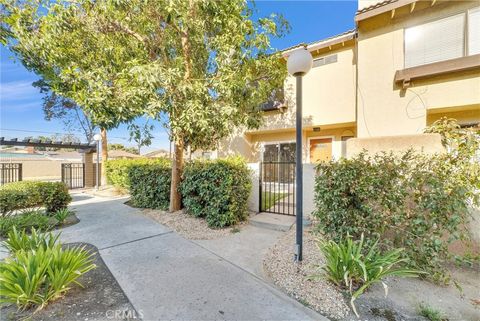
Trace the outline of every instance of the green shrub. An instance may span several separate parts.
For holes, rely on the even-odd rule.
[[[441,311],[424,303],[421,303],[418,308],[418,313],[425,318],[430,321],[448,321],[447,317],[445,317]]]
[[[115,187],[122,188],[127,190],[130,188],[129,171],[130,166],[153,164],[167,162],[168,160],[162,158],[156,159],[138,158],[140,159],[125,159],[109,160],[105,162],[105,171],[108,184],[114,185]]]
[[[379,238],[383,247],[391,248],[403,247],[412,268],[428,271],[433,279],[448,281],[448,276],[444,267],[444,262],[449,259],[448,244],[455,240],[468,240],[469,234],[466,228],[469,218],[469,207],[474,191],[457,160],[450,154],[430,156],[418,154],[409,151],[400,156],[385,153],[369,156],[363,154],[351,159],[343,159],[337,162],[318,164],[315,190],[316,216],[320,230],[333,240],[338,241],[351,234],[357,240],[363,233],[368,241]]]
[[[17,210],[39,207],[44,206],[47,213],[52,213],[60,209],[66,208],[71,201],[71,197],[65,184],[58,182],[23,181],[22,181],[19,182],[9,183],[0,187],[0,212],[2,216],[6,216]]]
[[[20,232],[14,227],[8,234],[8,238],[2,243],[9,251],[15,255],[18,251],[35,251],[41,248],[45,249],[50,249],[54,247],[58,242],[60,234],[55,235],[52,233],[40,233],[33,227],[31,231],[31,235],[27,234],[26,230],[21,230]]]
[[[63,224],[68,216],[70,215],[70,211],[68,208],[64,208],[64,209],[57,210],[53,215],[53,216],[57,221],[59,224]]]
[[[5,259],[6,260],[0,263],[0,302],[5,303],[13,303],[17,305],[19,309],[25,309],[35,305],[39,309],[43,308],[49,302],[60,297],[69,290],[72,283],[78,283],[77,280],[83,274],[95,268],[92,257],[93,255],[83,247],[77,247],[66,249],[62,249],[61,245],[58,244],[52,248],[45,249],[41,247],[34,251],[17,251],[14,257]]]
[[[127,171],[132,205],[137,207],[148,208],[167,209],[169,205],[171,177],[171,162],[166,159],[159,159],[155,160],[148,160],[148,162],[133,162],[129,165]]]
[[[18,230],[25,230],[29,231],[34,228],[41,231],[46,231],[51,227],[50,224],[49,219],[42,211],[34,210],[35,211],[30,211],[4,217],[0,217],[0,236],[6,237],[11,230],[15,227]]]
[[[363,234],[358,241],[354,241],[350,236],[337,243],[332,240],[320,243],[319,246],[324,256],[326,261],[325,265],[321,267],[330,281],[346,290],[348,290],[351,296],[351,305],[354,312],[358,316],[354,302],[369,287],[373,284],[379,282],[383,284],[385,291],[385,295],[387,295],[387,286],[382,280],[389,276],[412,277],[417,277],[421,272],[401,267],[407,260],[401,257],[401,253],[404,249],[396,249],[382,253],[378,247],[378,242],[374,242],[371,246],[365,246]],[[314,279],[320,275],[315,275]]]
[[[0,303],[15,303],[19,309],[25,309],[35,305],[39,309],[43,308],[49,302],[60,297],[69,290],[72,283],[80,284],[76,281],[80,276],[94,268],[93,255],[83,247],[73,247],[63,248],[59,241],[59,235],[47,234],[39,234],[34,228],[29,236],[24,230],[19,232],[14,228],[9,234],[7,239],[3,244],[13,255],[0,263]]]
[[[197,217],[205,217],[210,227],[223,227],[233,225],[240,221],[245,220],[248,215],[247,202],[252,188],[251,183],[250,172],[244,160],[240,158],[228,158],[209,161],[195,161],[187,164],[184,170],[183,179],[181,186],[181,191],[184,205],[188,213]]]

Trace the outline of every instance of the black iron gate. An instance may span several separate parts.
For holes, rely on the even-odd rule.
[[[295,162],[262,162],[260,165],[260,192],[260,212],[265,212],[289,215],[295,215]]]
[[[61,163],[61,178],[62,182],[66,184],[69,189],[82,188],[84,187],[84,181],[85,171],[83,163]]]
[[[20,163],[0,163],[0,185],[4,185],[4,184],[12,182],[21,181],[22,179],[22,164]]]

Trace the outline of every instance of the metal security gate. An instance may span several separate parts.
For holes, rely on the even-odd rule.
[[[85,171],[83,163],[61,163],[61,178],[62,182],[66,184],[69,189],[82,188],[84,187],[84,177]]]
[[[4,184],[12,182],[21,181],[22,179],[22,164],[20,163],[0,163],[0,185],[4,185]]]
[[[260,212],[265,212],[289,215],[295,215],[295,162],[262,162],[260,165]]]

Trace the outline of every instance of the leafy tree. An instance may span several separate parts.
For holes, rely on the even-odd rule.
[[[256,127],[261,124],[261,111],[259,106],[267,100],[273,90],[282,86],[286,73],[285,65],[278,54],[271,54],[270,37],[282,36],[289,26],[280,16],[255,19],[248,2],[241,0],[214,1],[210,0],[151,0],[49,1],[45,2],[9,0],[7,6],[7,17],[5,21],[16,40],[10,45],[27,67],[44,76],[53,91],[74,101],[85,108],[94,122],[103,127],[113,127],[138,115],[145,114],[155,118],[163,114],[167,115],[170,137],[175,146],[172,174],[170,211],[181,209],[181,199],[178,190],[184,163],[183,151],[186,147],[212,149],[237,126]]]
[[[150,146],[153,138],[154,138],[151,132],[153,131],[154,127],[153,125],[148,125],[148,122],[141,126],[133,123],[128,126],[128,128],[130,132],[130,141],[134,140],[133,141],[136,143],[138,149],[136,153],[140,155],[141,153],[141,147],[146,146]]]
[[[42,80],[39,80],[33,83],[33,86],[39,88],[41,93],[44,94],[43,101],[43,108],[45,119],[49,121],[53,119],[58,119],[63,122],[65,130],[72,132],[76,132],[81,131],[84,135],[86,142],[90,143],[93,141],[93,137],[98,128],[94,125],[85,111],[72,100],[58,95],[52,91],[46,82]]]

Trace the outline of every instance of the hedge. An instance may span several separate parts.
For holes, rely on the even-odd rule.
[[[397,155],[384,153],[372,156],[361,154],[351,159],[342,159],[338,162],[320,163],[317,167],[317,174],[315,184],[315,198],[316,210],[314,215],[318,220],[318,227],[327,237],[336,241],[340,241],[349,235],[357,239],[363,234],[370,243],[380,239],[381,246],[386,249],[403,247],[412,267],[427,271],[433,279],[447,281],[448,277],[444,265],[451,256],[447,249],[450,242],[457,240],[469,240],[469,233],[466,228],[470,219],[469,208],[471,197],[469,192],[472,188],[465,177],[464,170],[468,173],[473,169],[459,166],[457,156],[447,155],[422,155],[409,151],[402,155]]]
[[[0,187],[0,212],[2,216],[6,216],[17,210],[44,206],[47,213],[53,213],[60,209],[66,208],[72,199],[65,184],[60,182],[19,181],[21,182],[17,182],[9,183]]]
[[[150,164],[154,164],[160,161],[166,161],[163,159],[159,160],[153,159],[141,158],[139,159],[127,159],[109,160],[105,162],[105,171],[107,183],[119,188],[128,189],[130,188],[130,183],[128,175],[128,171],[130,167],[135,165]]]
[[[137,160],[121,163],[127,170],[127,177],[126,181],[128,182],[131,198],[132,205],[137,207],[148,208],[167,209],[169,205],[170,195],[171,173],[171,162],[166,159],[156,159],[158,160],[139,161]]]
[[[181,185],[181,192],[184,206],[187,212],[192,215],[198,217],[205,217],[207,222],[210,227],[223,227],[232,225],[244,220],[248,217],[247,203],[252,187],[250,176],[250,172],[244,160],[240,158],[228,158],[208,161],[195,161],[187,164],[184,170],[183,179]]]

